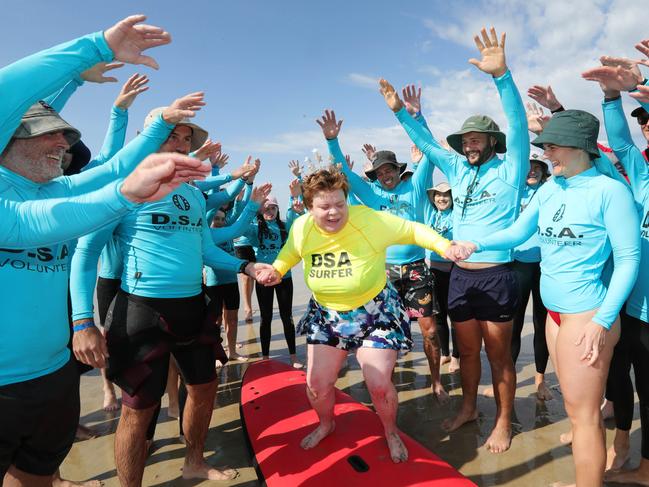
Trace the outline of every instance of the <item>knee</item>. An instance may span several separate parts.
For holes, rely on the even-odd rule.
[[[586,404],[578,399],[574,400],[568,399],[564,395],[565,408],[568,416],[573,428],[582,427],[598,427],[602,424],[602,419],[599,405],[595,403],[591,404]]]
[[[388,380],[374,380],[368,381],[366,378],[366,385],[374,402],[383,401],[390,393],[393,389],[392,383]]]
[[[333,390],[335,383],[334,381],[330,381],[323,378],[311,378],[307,380],[307,392],[310,397],[315,400],[323,398],[327,396]]]

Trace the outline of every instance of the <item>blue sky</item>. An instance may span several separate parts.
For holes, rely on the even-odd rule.
[[[290,176],[286,165],[290,159],[304,159],[315,146],[324,152],[325,147],[314,120],[324,108],[333,107],[345,121],[341,138],[343,149],[362,165],[361,144],[366,141],[397,152],[399,158],[407,162],[409,141],[382,100],[374,80],[382,75],[399,87],[408,82],[420,84],[424,90],[424,111],[435,134],[444,137],[474,113],[488,113],[504,126],[504,120],[492,82],[465,61],[476,54],[471,37],[479,26],[492,24],[508,33],[508,61],[523,95],[530,83],[552,84],[565,105],[588,109],[599,116],[600,93],[597,87],[578,78],[580,72],[602,54],[634,55],[633,44],[649,33],[635,12],[638,4],[627,0],[589,0],[533,2],[506,0],[393,2],[384,0],[311,2],[261,0],[169,2],[165,1],[93,2],[33,0],[29,2],[14,2],[3,10],[0,61],[1,66],[27,54],[86,33],[106,28],[122,17],[135,13],[147,13],[150,23],[164,27],[173,35],[173,44],[150,51],[162,67],[158,73],[144,67],[127,66],[118,72],[119,83],[83,86],[62,112],[66,118],[82,130],[87,145],[97,150],[103,138],[109,108],[123,81],[136,70],[150,75],[152,88],[137,100],[131,110],[128,138],[132,137],[148,111],[191,91],[205,90],[207,105],[195,120],[207,128],[231,156],[231,165],[239,164],[248,153],[261,158],[264,165],[258,180],[272,181],[281,200]]]

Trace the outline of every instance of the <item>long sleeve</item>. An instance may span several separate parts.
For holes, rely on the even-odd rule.
[[[128,111],[118,107],[112,106],[110,115],[109,124],[102,146],[98,154],[91,160],[89,164],[98,165],[102,164],[112,158],[120,150],[124,147],[128,122]]]
[[[96,63],[113,60],[113,54],[105,40],[102,32],[97,32],[31,55],[0,69],[0,92],[3,98],[0,107],[0,152],[4,149],[18,126],[23,115],[31,105],[57,91],[73,78]]]
[[[260,206],[256,201],[250,201],[241,214],[233,224],[219,228],[211,228],[210,230],[214,244],[218,245],[219,244],[238,237],[244,234],[247,228],[256,214]]]
[[[385,240],[386,246],[398,244],[407,244],[416,245],[434,251],[443,257],[445,252],[451,245],[450,241],[442,237],[435,231],[431,228],[423,224],[406,220],[386,212],[376,212],[376,216],[381,224],[385,227],[380,230]]]
[[[295,231],[297,226],[292,226],[289,231],[287,239],[272,265],[280,274],[282,276],[289,272],[291,268],[298,264],[301,260],[301,256],[299,252],[297,243],[299,238],[301,238],[301,231]]]
[[[219,175],[207,177],[205,180],[198,180],[194,181],[194,185],[203,192],[206,192],[212,190],[217,190],[221,186],[233,180],[230,174],[222,174],[224,175]]]
[[[203,226],[202,243],[202,249],[204,265],[214,268],[216,270],[224,270],[226,271],[237,272],[243,261],[232,256],[215,245],[209,228],[205,225]],[[203,220],[207,220],[205,216]]]
[[[343,172],[347,178],[350,186],[350,191],[354,193],[359,200],[368,207],[373,207],[377,205],[377,195],[374,191],[371,184],[364,180],[350,169],[342,152],[338,139],[327,139],[328,148],[330,153],[333,157],[335,162],[340,164]]]
[[[44,99],[45,102],[55,110],[60,113],[75,91],[84,84],[84,80],[80,76],[76,76],[65,84],[61,89]]]
[[[98,270],[98,261],[104,247],[112,237],[113,233],[120,221],[115,221],[114,223],[79,239],[72,259],[70,273],[70,294],[72,306],[72,319],[75,320],[94,317],[93,299]]]
[[[245,183],[242,179],[238,179],[238,180],[228,186],[225,190],[212,193],[208,196],[206,204],[208,211],[212,209],[220,207],[235,199],[236,197],[243,188]]]
[[[539,211],[538,198],[532,198],[531,202],[519,216],[512,226],[497,232],[482,239],[474,240],[477,247],[477,252],[488,250],[507,250],[515,248],[528,240],[534,233],[537,229]]]
[[[94,231],[120,218],[136,206],[124,198],[120,193],[121,181],[116,181],[101,189],[91,193],[69,198],[58,198],[30,201],[19,203],[0,198],[0,246],[9,249],[19,249],[46,246],[68,241]]]
[[[614,268],[604,300],[592,320],[608,329],[611,327],[632,290],[638,275],[640,260],[640,226],[639,217],[633,200],[627,187],[616,185],[616,190],[609,193],[603,209],[604,213],[604,222],[613,253]]]
[[[230,225],[233,222],[237,220],[247,206],[251,198],[253,188],[253,184],[246,184],[245,187],[242,199],[241,200],[235,199],[233,205],[232,211],[226,218],[226,224]]]

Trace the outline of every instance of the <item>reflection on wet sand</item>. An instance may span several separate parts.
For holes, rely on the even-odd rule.
[[[556,481],[573,482],[574,478],[570,447],[559,444],[558,437],[569,428],[555,376],[550,365],[547,379],[555,398],[545,403],[538,401],[535,395],[531,324],[524,329],[522,348],[517,367],[517,388],[514,421],[514,433],[511,450],[495,456],[482,447],[493,425],[495,406],[493,398],[478,396],[479,418],[448,435],[440,427],[441,421],[452,415],[461,403],[460,373],[448,374],[448,365],[442,366],[442,382],[451,396],[449,403],[440,406],[430,395],[430,379],[418,327],[414,327],[415,350],[399,359],[393,378],[400,400],[398,423],[401,429],[452,465],[480,486],[546,486]],[[227,466],[237,468],[241,475],[229,484],[222,482],[217,484],[251,487],[259,485],[246,448],[239,418],[239,401],[241,378],[248,364],[238,362],[221,367],[219,390],[207,440],[206,455],[208,461],[217,467]],[[63,477],[74,479],[100,479],[108,486],[118,486],[113,456],[113,441],[119,413],[103,412],[101,379],[97,371],[82,376],[82,423],[92,426],[103,435],[98,438],[76,443],[62,467]],[[180,477],[185,448],[178,440],[178,423],[166,415],[165,397],[152,452],[147,462],[143,486],[207,486],[215,483],[184,480]],[[351,355],[336,385],[364,404],[370,403],[356,359]],[[260,357],[258,339],[258,314],[253,325],[240,322],[238,336],[243,346],[240,353]],[[288,361],[281,325],[278,318],[273,324],[272,357]],[[294,314],[300,316],[309,298],[298,272],[294,272],[295,291]],[[631,466],[639,462],[639,425],[637,410],[631,436],[632,444]],[[483,357],[481,387],[490,383],[491,379],[487,362]],[[298,337],[298,357],[305,359],[304,337]],[[613,425],[608,423],[607,444],[612,443]]]

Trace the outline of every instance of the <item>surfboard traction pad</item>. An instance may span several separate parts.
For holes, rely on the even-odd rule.
[[[306,373],[276,360],[262,360],[249,365],[242,378],[240,412],[243,431],[260,483],[268,487],[284,487],[301,486],[306,487],[385,486],[467,487],[476,485],[434,454],[406,434],[400,433],[409,453],[409,461],[397,464],[391,460],[380,420],[377,414],[337,388],[334,412],[336,427],[334,432],[311,450],[302,450],[299,442],[318,425],[318,419],[306,396]]]

